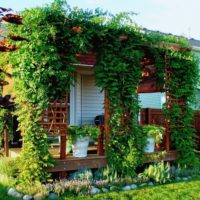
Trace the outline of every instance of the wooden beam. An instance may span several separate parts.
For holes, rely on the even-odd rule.
[[[69,158],[69,157],[65,160],[58,160],[55,167],[51,168],[46,171],[50,172],[54,172],[69,171],[77,170],[83,168],[89,168],[93,169],[94,168],[98,168],[105,167],[107,164],[105,156],[90,155],[89,157],[83,158],[77,158],[73,157]]]
[[[170,82],[169,84],[171,77],[171,70],[169,68],[167,60],[167,58],[165,55],[165,80],[166,96],[166,109],[169,110],[170,110],[172,105],[171,104],[170,97],[171,99],[170,88],[170,84],[169,86]],[[165,118],[165,149],[168,151],[170,151],[170,116],[166,115]]]
[[[109,102],[108,91],[109,90],[105,89],[104,104],[104,110],[105,108],[104,115],[104,129],[105,139],[106,145],[108,144],[109,140],[109,133],[110,129],[109,124],[110,112],[109,105],[110,107]]]
[[[5,156],[8,157],[9,157],[9,135],[8,130],[6,127],[4,130],[4,146]]]
[[[103,156],[105,154],[104,145],[104,127],[101,125],[99,125],[100,132],[101,132],[98,138],[97,155],[98,154],[99,156]]]

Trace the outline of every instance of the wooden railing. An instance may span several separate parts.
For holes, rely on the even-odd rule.
[[[141,109],[140,117],[140,121],[141,125],[159,125],[164,126],[165,124],[165,120],[163,115],[162,114],[161,109],[149,108],[143,108],[145,109]],[[200,149],[200,110],[199,110],[195,112],[194,119],[194,126],[196,130],[197,140],[197,147],[199,151]]]

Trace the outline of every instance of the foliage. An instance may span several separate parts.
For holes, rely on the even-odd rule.
[[[98,181],[99,180],[104,180],[110,182],[112,182],[118,179],[119,177],[119,176],[116,171],[112,171],[114,170],[108,166],[107,167],[98,169],[99,170],[95,171],[94,176],[94,180]]]
[[[148,178],[153,181],[163,184],[169,182],[170,182],[170,167],[169,163],[165,164],[164,161],[162,161],[151,165],[146,169],[145,170],[143,173],[139,174],[139,177],[144,178]]]
[[[17,159],[9,158],[1,158],[0,163],[0,174],[3,174],[9,177],[17,177],[17,176],[19,173],[19,164]]]
[[[191,176],[192,177],[199,176],[200,174],[200,169],[199,167],[191,168],[186,167],[188,166],[183,166],[183,167],[179,165],[177,166],[175,166],[171,167],[171,176],[175,178],[180,177],[187,177]]]
[[[70,84],[74,83],[74,68],[72,64],[77,62],[75,53],[83,53],[93,50],[97,55],[97,63],[95,67],[96,84],[104,90],[109,101],[110,118],[109,123],[109,142],[106,147],[106,154],[109,166],[121,176],[135,176],[136,168],[142,164],[144,160],[143,150],[146,142],[146,136],[138,125],[138,118],[139,106],[137,91],[142,75],[141,70],[142,66],[141,62],[144,58],[148,58],[154,62],[156,67],[156,73],[160,86],[164,87],[165,73],[165,68],[169,67],[172,73],[169,85],[172,98],[185,100],[185,105],[173,103],[171,109],[165,108],[165,115],[170,118],[171,128],[171,137],[173,144],[180,153],[180,164],[189,163],[193,166],[197,161],[197,157],[194,152],[194,132],[191,125],[192,119],[192,111],[190,107],[197,81],[197,61],[193,54],[183,49],[188,46],[184,39],[170,36],[164,36],[160,34],[141,31],[139,27],[133,22],[130,13],[123,13],[112,15],[97,9],[93,12],[76,8],[72,9],[68,6],[64,7],[65,1],[55,0],[53,5],[22,11],[23,24],[19,26],[10,24],[8,34],[20,36],[26,39],[22,41],[8,41],[20,48],[16,51],[10,53],[9,60],[14,69],[16,100],[18,107],[17,113],[20,129],[24,139],[23,149],[21,161],[21,169],[19,179],[21,183],[44,182],[48,177],[45,168],[52,166],[47,143],[47,132],[41,128],[40,123],[42,110],[48,106],[49,99],[56,99],[69,92]],[[179,51],[168,43],[176,43],[184,48]]]
[[[69,138],[73,141],[75,141],[77,137],[84,137],[88,136],[93,139],[95,140],[97,139],[99,134],[100,134],[100,131],[98,127],[91,125],[82,125],[80,126],[68,126],[68,134]]]
[[[77,171],[71,174],[70,175],[70,179],[74,180],[78,180],[82,181],[86,180],[87,181],[92,181],[93,179],[93,175],[91,170],[89,169],[83,168],[85,169],[80,169]]]
[[[160,144],[162,141],[164,136],[165,130],[165,128],[160,126],[148,125],[144,126],[143,127],[143,132],[149,137],[153,137],[155,139],[155,143],[158,144]]]

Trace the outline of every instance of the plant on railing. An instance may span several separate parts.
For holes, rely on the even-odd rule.
[[[155,140],[155,144],[160,144],[162,141],[164,136],[165,130],[165,128],[160,126],[148,125],[144,126],[143,127],[143,132],[149,137],[153,137]]]

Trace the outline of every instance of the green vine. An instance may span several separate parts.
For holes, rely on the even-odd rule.
[[[195,57],[189,52],[181,52],[164,44],[173,42],[187,47],[183,41],[176,38],[154,33],[145,33],[132,21],[130,13],[121,13],[117,15],[111,15],[98,9],[93,12],[76,8],[72,9],[68,6],[64,7],[65,1],[59,0],[55,0],[53,4],[49,6],[27,10],[21,13],[23,20],[23,24],[19,26],[10,24],[8,34],[13,34],[27,39],[25,40],[16,42],[10,41],[10,43],[15,44],[20,48],[16,51],[10,53],[9,60],[14,69],[15,85],[16,97],[15,101],[18,106],[17,113],[20,124],[19,127],[23,136],[23,150],[21,160],[21,171],[19,177],[19,181],[23,183],[32,183],[36,181],[43,182],[49,177],[45,170],[48,167],[52,166],[51,157],[48,151],[47,138],[47,132],[40,127],[41,114],[44,108],[47,108],[49,99],[55,99],[69,92],[70,85],[74,83],[74,75],[75,69],[71,63],[77,63],[75,53],[85,53],[89,51],[94,51],[97,55],[97,63],[95,67],[96,84],[104,90],[106,90],[109,100],[110,117],[109,124],[110,130],[109,134],[110,138],[106,151],[107,159],[110,166],[122,176],[134,176],[137,167],[143,163],[144,159],[144,155],[143,151],[146,139],[146,135],[142,131],[138,123],[138,119],[139,105],[137,91],[142,74],[142,67],[141,62],[145,56],[149,56],[154,62],[156,66],[157,78],[161,87],[164,87],[165,73],[165,63],[164,61],[165,55],[168,59],[168,63],[173,75],[170,84],[171,92],[175,98],[182,98],[187,102],[183,107],[174,104],[172,109],[165,112],[170,116],[173,145],[180,151],[180,163],[190,162],[192,166],[196,158],[194,151],[194,132],[191,126],[192,112],[190,107],[198,75],[197,70],[198,66]]]

